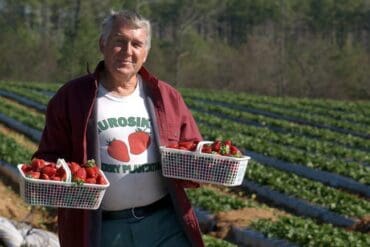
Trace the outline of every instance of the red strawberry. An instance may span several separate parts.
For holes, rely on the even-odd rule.
[[[230,145],[230,154],[235,157],[242,157],[242,154],[240,150],[236,147],[232,145],[231,147]]]
[[[30,171],[26,173],[26,177],[37,179],[41,178],[40,177],[40,172],[34,171]]]
[[[79,183],[77,184],[81,183],[84,183],[86,179],[87,173],[86,175],[86,171],[84,167],[80,167],[77,171],[73,176],[73,181]]]
[[[96,184],[100,184],[103,185],[107,184],[107,182],[103,176],[104,175],[99,174],[96,179]]]
[[[120,161],[127,162],[131,159],[130,158],[128,152],[127,145],[122,141],[118,140],[114,140],[108,143],[108,154],[113,158]]]
[[[96,184],[97,180],[96,182],[96,178],[86,178],[85,183],[94,184]]]
[[[56,176],[51,177],[50,180],[59,181],[63,181],[62,178],[56,175]]]
[[[178,149],[179,147],[178,143],[173,143],[166,146],[168,148]]]
[[[197,143],[193,141],[183,141],[179,142],[179,147],[182,147],[186,149],[186,150],[193,151],[196,149]]]
[[[212,153],[212,149],[211,145],[204,145],[202,148],[202,152],[205,153]]]
[[[32,169],[34,171],[35,171],[39,172],[45,165],[45,161],[41,159],[35,159],[37,158],[33,159],[31,163]]]
[[[218,153],[220,152],[221,146],[221,141],[219,140],[217,140],[213,142],[211,146],[212,146],[212,150]]]
[[[147,150],[151,142],[151,140],[150,135],[146,132],[140,129],[137,129],[136,132],[132,133],[128,136],[128,141],[130,148],[130,152],[133,154],[140,154]]]
[[[32,170],[32,166],[27,164],[23,164],[21,167],[21,169],[23,172],[25,174],[30,171]]]
[[[53,177],[59,177],[59,180],[64,181],[66,180],[66,173],[64,169],[62,168],[64,167],[59,167],[56,172],[55,176]]]
[[[88,160],[86,164],[84,164],[84,165],[87,175],[88,178],[96,178],[98,174],[98,170],[99,170],[97,166],[96,165],[95,160],[91,159],[93,160]]]
[[[72,175],[75,174],[80,167],[80,165],[78,163],[74,162],[69,162],[67,163],[71,171]]]
[[[57,169],[52,165],[47,165],[41,169],[41,173],[47,175],[49,177],[53,177],[56,173]]]
[[[229,146],[233,145],[232,144],[232,141],[230,140],[225,140],[224,143],[224,145]]]
[[[40,175],[40,179],[46,180],[50,180],[50,178],[47,174],[43,173]]]

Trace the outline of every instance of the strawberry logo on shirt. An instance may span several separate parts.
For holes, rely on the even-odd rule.
[[[108,146],[107,151],[110,157],[123,162],[127,162],[130,161],[130,157],[129,150],[131,154],[138,155],[142,153],[147,150],[150,145],[151,141],[151,137],[149,133],[144,131],[145,130],[137,129],[135,132],[131,133],[128,137],[128,146],[124,141],[116,139],[107,142]]]
[[[130,160],[130,159],[127,146],[126,143],[120,140],[115,139],[109,142],[108,143],[108,148],[107,150],[109,155],[113,158],[120,161],[127,162]]]
[[[148,133],[143,130],[139,128],[134,132],[132,133],[128,136],[128,140],[130,149],[130,153],[137,155],[142,153],[146,150],[147,150],[150,144],[151,140],[149,133]]]

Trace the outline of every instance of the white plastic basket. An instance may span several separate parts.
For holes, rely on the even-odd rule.
[[[83,183],[85,184],[78,184],[71,182],[71,173],[69,167],[63,159],[58,159],[57,166],[62,165],[67,175],[66,181],[56,181],[36,179],[26,177],[21,168],[22,164],[18,164],[18,169],[21,175],[20,178],[20,188],[21,196],[27,204],[54,207],[88,209],[96,209],[99,207],[107,187],[110,185],[103,172],[101,171],[102,175],[107,182],[105,185],[91,184]]]
[[[163,176],[168,177],[207,183],[224,185],[225,186],[237,186],[242,183],[244,176],[250,157],[246,156],[240,158],[204,153],[200,153],[204,144],[213,143],[208,141],[203,141],[198,143],[196,151],[189,151],[163,147],[160,147],[161,152],[162,170]]]

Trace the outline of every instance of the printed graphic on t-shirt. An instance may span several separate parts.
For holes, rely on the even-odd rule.
[[[120,137],[115,137],[105,140],[105,144],[107,152],[109,157],[122,162],[131,162],[130,154],[139,155],[147,151],[151,143],[150,124],[150,120],[146,118],[140,117],[119,117],[117,118],[112,118],[104,119],[98,122],[98,130],[100,135],[104,131],[109,131],[110,129],[119,128],[123,129],[122,133],[127,133],[123,136],[126,138]]]
[[[98,121],[98,129],[99,135],[102,131],[107,130],[110,128],[127,127],[135,127],[139,129],[149,129],[150,127],[150,120],[146,118],[140,117],[135,117],[132,116],[128,117],[121,117],[115,118],[113,117],[105,119]]]
[[[126,162],[130,162],[130,157],[129,153],[133,154],[138,155],[142,153],[147,150],[150,144],[151,140],[150,134],[140,129],[138,129],[134,132],[128,135],[128,146],[123,140],[115,139],[107,141],[107,151],[110,157],[120,161]]]
[[[115,139],[111,140],[113,141],[108,141],[108,146],[107,151],[110,157],[123,162],[129,162],[130,160],[128,149],[126,143],[123,141]]]
[[[153,155],[155,148],[151,147],[152,139],[151,132],[150,134],[151,126],[150,119],[145,117],[129,116],[127,117],[115,117],[105,118],[97,122],[98,128],[98,132],[102,139],[101,147],[102,165],[103,171],[114,173],[121,173],[125,174],[130,173],[147,172],[151,172],[159,170],[159,166],[156,164],[157,159],[151,155],[151,159],[147,156],[149,151]],[[147,165],[140,169],[136,168],[147,163]]]

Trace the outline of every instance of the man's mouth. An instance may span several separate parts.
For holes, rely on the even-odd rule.
[[[117,62],[121,63],[119,64],[133,64],[133,62],[131,61],[126,60],[122,60]]]

